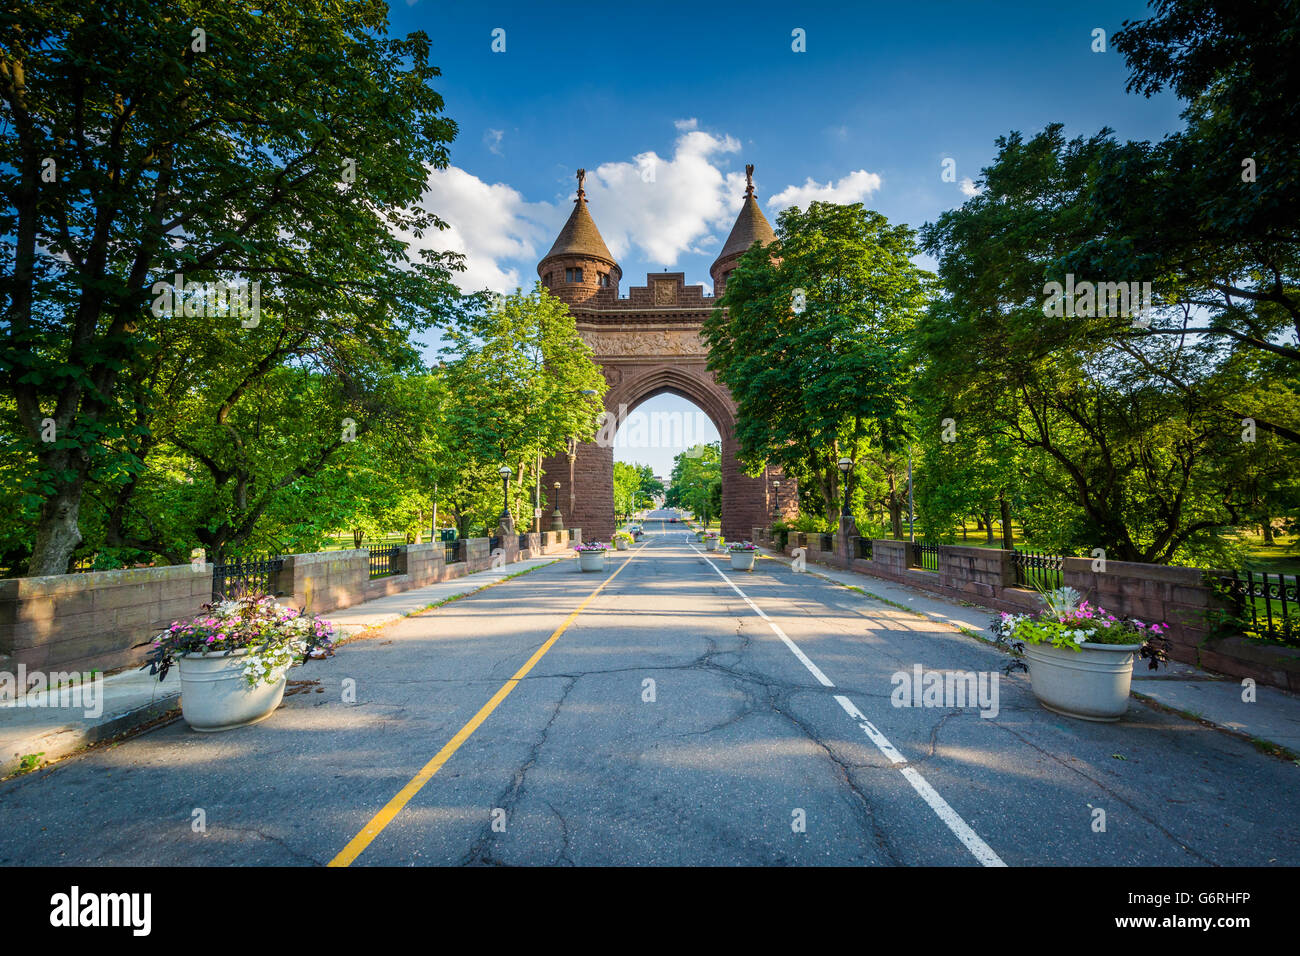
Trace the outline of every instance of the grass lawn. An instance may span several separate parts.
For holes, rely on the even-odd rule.
[[[1250,554],[1239,569],[1273,573],[1300,574],[1300,552],[1295,549],[1296,536],[1275,534],[1273,545],[1264,545],[1261,534],[1249,531],[1236,531],[1225,536],[1243,545]],[[966,546],[1001,549],[1001,529],[995,522],[994,531],[994,541],[990,544],[986,539],[986,532],[982,530],[977,531],[972,524],[966,526],[967,538],[963,541],[960,527],[957,531],[955,544]],[[1021,528],[1013,522],[1012,529],[1015,548],[1030,551],[1048,551],[1023,539]]]
[[[1286,536],[1275,534],[1273,545],[1265,545],[1260,534],[1247,532],[1239,532],[1227,536],[1245,545],[1251,554],[1244,566],[1245,570],[1260,571],[1292,575],[1300,573],[1300,553],[1295,548],[1296,536]]]

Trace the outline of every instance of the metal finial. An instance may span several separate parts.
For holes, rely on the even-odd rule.
[[[751,197],[754,195],[753,178],[754,164],[747,164],[745,168],[746,172],[746,179],[747,183],[745,195],[747,197]]]
[[[577,178],[578,184],[577,201],[585,201],[584,181],[586,173],[585,169],[581,168],[577,170]]]

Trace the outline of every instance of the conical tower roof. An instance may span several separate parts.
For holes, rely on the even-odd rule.
[[[715,263],[743,254],[757,241],[767,245],[775,240],[775,233],[759,206],[754,195],[752,179],[753,165],[746,165],[747,187],[741,210],[728,238]]]
[[[575,207],[550,250],[542,261],[559,255],[581,256],[599,259],[616,264],[588,210],[583,183],[585,169],[578,171],[578,191]]]

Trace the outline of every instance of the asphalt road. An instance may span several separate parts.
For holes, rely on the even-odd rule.
[[[1250,744],[1133,701],[1125,721],[1107,726],[1056,716],[1036,704],[1024,676],[1000,677],[996,717],[981,717],[977,707],[894,707],[892,675],[915,668],[999,673],[1004,655],[972,638],[768,559],[749,573],[731,570],[726,555],[705,556],[681,527],[651,519],[644,542],[628,552],[610,552],[605,574],[582,574],[568,559],[381,630],[289,675],[313,681],[262,724],[213,736],[191,732],[181,721],[0,785],[0,864],[659,865],[1251,865],[1300,863],[1300,829],[1293,824],[1297,766],[1256,752]]]

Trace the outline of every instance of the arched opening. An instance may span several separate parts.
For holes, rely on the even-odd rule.
[[[648,394],[629,410],[627,416],[619,425],[614,439],[614,500],[617,519],[625,522],[630,512],[640,507],[662,507],[679,461],[711,463],[714,458],[709,446],[717,446],[720,454],[721,435],[717,425],[701,407],[675,389],[665,389],[657,393]],[[720,495],[715,504],[712,496],[704,496],[694,510],[702,513],[716,525],[721,515]],[[718,486],[722,476],[718,468]]]
[[[752,537],[753,529],[770,523],[777,509],[771,472],[753,478],[745,474],[738,460],[734,434],[735,408],[731,398],[701,363],[630,365],[605,370],[611,386],[604,396],[607,422],[596,442],[578,444],[571,455],[554,456],[545,462],[547,487],[552,489],[567,528],[580,527],[586,539],[608,539],[615,529],[614,478],[615,445],[622,427],[635,428],[632,413],[659,396],[673,395],[702,412],[716,431],[721,448],[722,498],[721,530],[723,535],[733,541]],[[648,430],[650,424],[648,414],[641,419]]]

